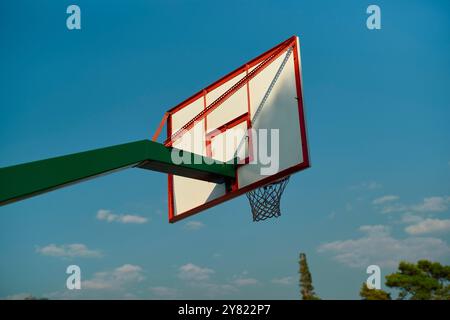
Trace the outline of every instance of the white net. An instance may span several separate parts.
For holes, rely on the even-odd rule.
[[[253,217],[253,221],[260,221],[265,220],[269,218],[275,217],[279,217],[281,214],[280,203],[281,197],[286,186],[289,180],[289,176],[282,179],[254,190],[247,192],[246,195],[249,200],[252,212]]]

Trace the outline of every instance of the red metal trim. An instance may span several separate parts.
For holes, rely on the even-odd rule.
[[[168,202],[169,222],[170,222],[175,218],[174,209],[174,195],[173,180],[173,176],[172,174],[168,174]],[[167,135],[171,137],[172,129],[172,115],[168,115],[167,128]]]
[[[251,123],[251,110],[250,93],[250,81],[248,81],[246,85],[247,93],[247,107],[249,116],[249,120]],[[248,71],[249,69],[248,65],[246,65],[246,75],[248,75]]]
[[[169,194],[168,199],[168,206],[169,218],[169,222],[171,222],[174,218],[175,217],[174,212],[174,201],[173,182],[173,176],[172,174],[168,174],[168,187],[169,191],[168,194]]]
[[[240,124],[241,123],[248,120],[248,113],[244,113],[236,118],[220,126],[212,131],[208,133],[206,133],[206,137],[209,138],[209,137],[213,138],[217,135]]]
[[[211,138],[208,138],[207,136],[206,141],[206,156],[210,158],[212,158],[211,140]]]
[[[215,89],[244,71],[247,65],[251,68],[256,65],[269,56],[280,47],[292,42],[296,40],[296,36],[293,36],[279,44],[265,52],[243,65],[231,72],[221,78],[205,88],[199,91],[190,97],[169,110],[167,111],[170,113],[174,113],[185,107],[187,105],[197,100],[202,94],[205,89],[207,93],[212,91]]]
[[[295,74],[296,86],[299,117],[300,133],[302,145],[302,150],[303,160],[307,167],[310,167],[307,136],[306,129],[306,124],[304,112],[303,99],[302,86],[301,77],[300,54],[298,50],[299,46],[298,39],[297,36],[295,40],[294,53],[294,58]]]
[[[252,134],[251,130],[248,130],[248,138],[247,142],[248,146],[248,156],[243,163],[247,164],[253,161],[253,151]],[[248,115],[248,122],[247,127],[248,129],[252,128],[251,117],[251,108],[250,87],[250,81],[248,81],[247,84],[247,95]],[[247,69],[246,71],[248,75],[248,70],[249,68],[247,64]]]
[[[253,143],[252,139],[253,139],[251,127],[251,120],[249,119],[247,125],[248,130],[247,133],[248,140],[247,138],[248,153],[248,157],[244,159],[244,164],[247,164],[253,161],[254,157],[253,156]]]
[[[168,113],[166,112],[163,117],[155,133],[152,138],[152,141],[157,141],[157,140],[164,125],[167,119],[168,115]]]
[[[205,141],[206,155],[207,157],[211,157],[211,156],[208,152],[208,147],[210,152],[210,141],[208,144],[208,140],[206,137]],[[203,101],[204,109],[206,109],[207,105],[207,100],[206,96],[207,94],[206,90],[203,90],[204,94],[203,97]],[[207,130],[207,117],[205,117],[204,120],[204,130],[206,136]]]

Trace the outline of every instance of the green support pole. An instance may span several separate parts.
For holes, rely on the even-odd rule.
[[[190,159],[190,163],[175,164],[172,160],[171,154],[172,149],[159,143],[147,140],[142,140],[134,142],[47,159],[12,166],[0,168],[0,206],[54,190],[72,184],[130,167],[135,167],[183,176],[217,183],[221,183],[235,178],[235,165],[226,163],[216,163],[208,165],[211,161],[204,157],[183,151],[183,159]]]

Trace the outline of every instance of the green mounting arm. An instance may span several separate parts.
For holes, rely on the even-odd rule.
[[[190,164],[177,164],[172,161],[171,153],[172,149],[159,143],[147,140],[133,142],[84,152],[0,168],[0,206],[50,191],[85,180],[126,168],[135,167],[178,175],[213,182],[220,183],[226,180],[235,178],[235,168],[233,164],[222,163],[206,164],[207,158],[184,151],[183,158],[190,158]],[[202,164],[195,164],[194,158],[200,159]]]

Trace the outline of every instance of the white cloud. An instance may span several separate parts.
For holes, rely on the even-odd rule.
[[[366,188],[371,190],[381,188],[382,186],[382,185],[376,182],[372,181],[373,182],[369,182],[365,184]]]
[[[183,280],[190,281],[202,281],[209,280],[211,275],[215,273],[215,271],[211,269],[207,268],[203,268],[190,263],[184,265],[179,268],[178,277]]]
[[[151,287],[150,290],[153,294],[159,298],[173,299],[179,296],[179,291],[180,290],[176,289],[162,286],[159,286],[155,287]]]
[[[407,224],[415,223],[419,222],[423,220],[423,217],[416,214],[408,213],[404,213],[401,218],[401,222]]]
[[[122,278],[125,276],[129,278],[131,274],[134,277],[139,274],[142,270],[142,269],[140,266],[128,264],[126,264],[115,269],[115,274]]]
[[[82,244],[72,244],[60,245],[50,244],[44,247],[38,247],[35,251],[43,255],[50,256],[67,258],[84,257],[100,257],[101,255],[100,251],[88,249],[86,245]]]
[[[388,226],[382,225],[364,225],[359,227],[359,231],[363,232],[369,235],[370,236],[384,236],[389,234],[390,233],[390,229]]]
[[[19,294],[15,294],[7,296],[3,299],[8,300],[25,300],[27,298],[33,297],[33,295],[29,293],[17,293]]]
[[[322,253],[331,253],[334,259],[341,263],[350,267],[366,267],[371,264],[376,264],[381,266],[396,267],[400,260],[415,261],[422,259],[437,260],[442,257],[450,256],[450,248],[448,244],[440,239],[428,237],[412,237],[404,239],[397,239],[390,235],[388,227],[379,225],[377,226],[363,226],[359,229],[364,233],[363,237],[357,239],[341,240],[323,244],[317,250]]]
[[[245,270],[238,275],[234,275],[232,280],[231,283],[232,284],[239,287],[250,286],[258,285],[261,283],[256,279],[252,278],[248,276],[249,272],[246,270]]]
[[[442,212],[447,210],[449,206],[447,206],[450,201],[450,197],[445,197],[436,196],[432,197],[429,197],[424,199],[422,203],[412,206],[412,210],[419,212]]]
[[[385,214],[399,212],[404,212],[409,210],[410,209],[406,206],[401,204],[389,204],[391,205],[386,205],[381,209],[381,213]]]
[[[414,235],[418,235],[432,233],[448,231],[450,230],[450,219],[426,219],[424,220],[419,222],[413,225],[411,225],[405,228],[405,231],[409,234]]]
[[[295,278],[291,276],[286,276],[288,277],[276,278],[272,279],[272,283],[280,285],[290,285],[296,283],[298,279],[295,279]]]
[[[193,230],[198,230],[204,227],[205,226],[202,222],[196,221],[188,221],[184,226],[185,229],[195,231]]]
[[[96,218],[99,220],[103,220],[109,222],[115,222],[127,224],[127,223],[142,224],[148,222],[148,218],[137,215],[126,214],[124,215],[113,214],[110,210],[100,209],[97,213]]]
[[[380,197],[373,200],[372,203],[375,205],[384,204],[382,203],[391,202],[399,199],[399,197],[395,195],[387,195]]]
[[[201,296],[209,298],[213,298],[227,296],[234,294],[239,291],[238,290],[235,283],[217,283],[212,281],[211,277],[215,274],[214,270],[208,268],[195,265],[191,263],[187,263],[179,268],[178,273],[178,278],[186,282],[186,284],[190,289],[198,291],[199,296]],[[240,285],[249,285],[251,284],[244,280]]]
[[[428,213],[443,212],[448,210],[448,205],[450,202],[450,197],[434,196],[428,197],[423,199],[423,201],[417,204],[413,205],[407,205],[396,203],[392,204],[384,202],[378,203],[383,205],[380,212],[384,213],[407,212],[424,213]]]
[[[147,222],[149,220],[146,218],[141,216],[135,215],[131,215],[128,214],[120,216],[119,221],[123,223],[129,223],[142,224]]]
[[[111,271],[107,271],[95,273],[92,278],[81,282],[81,289],[100,290],[121,290],[131,284],[140,282],[144,280],[143,272],[140,266],[128,264],[125,264]]]
[[[111,289],[113,288],[112,284],[107,282],[102,279],[93,279],[91,280],[86,280],[82,282],[82,289],[101,290],[107,289]]]
[[[233,280],[232,283],[238,286],[250,286],[259,284],[259,282],[257,279],[251,278],[244,278],[240,277]]]

